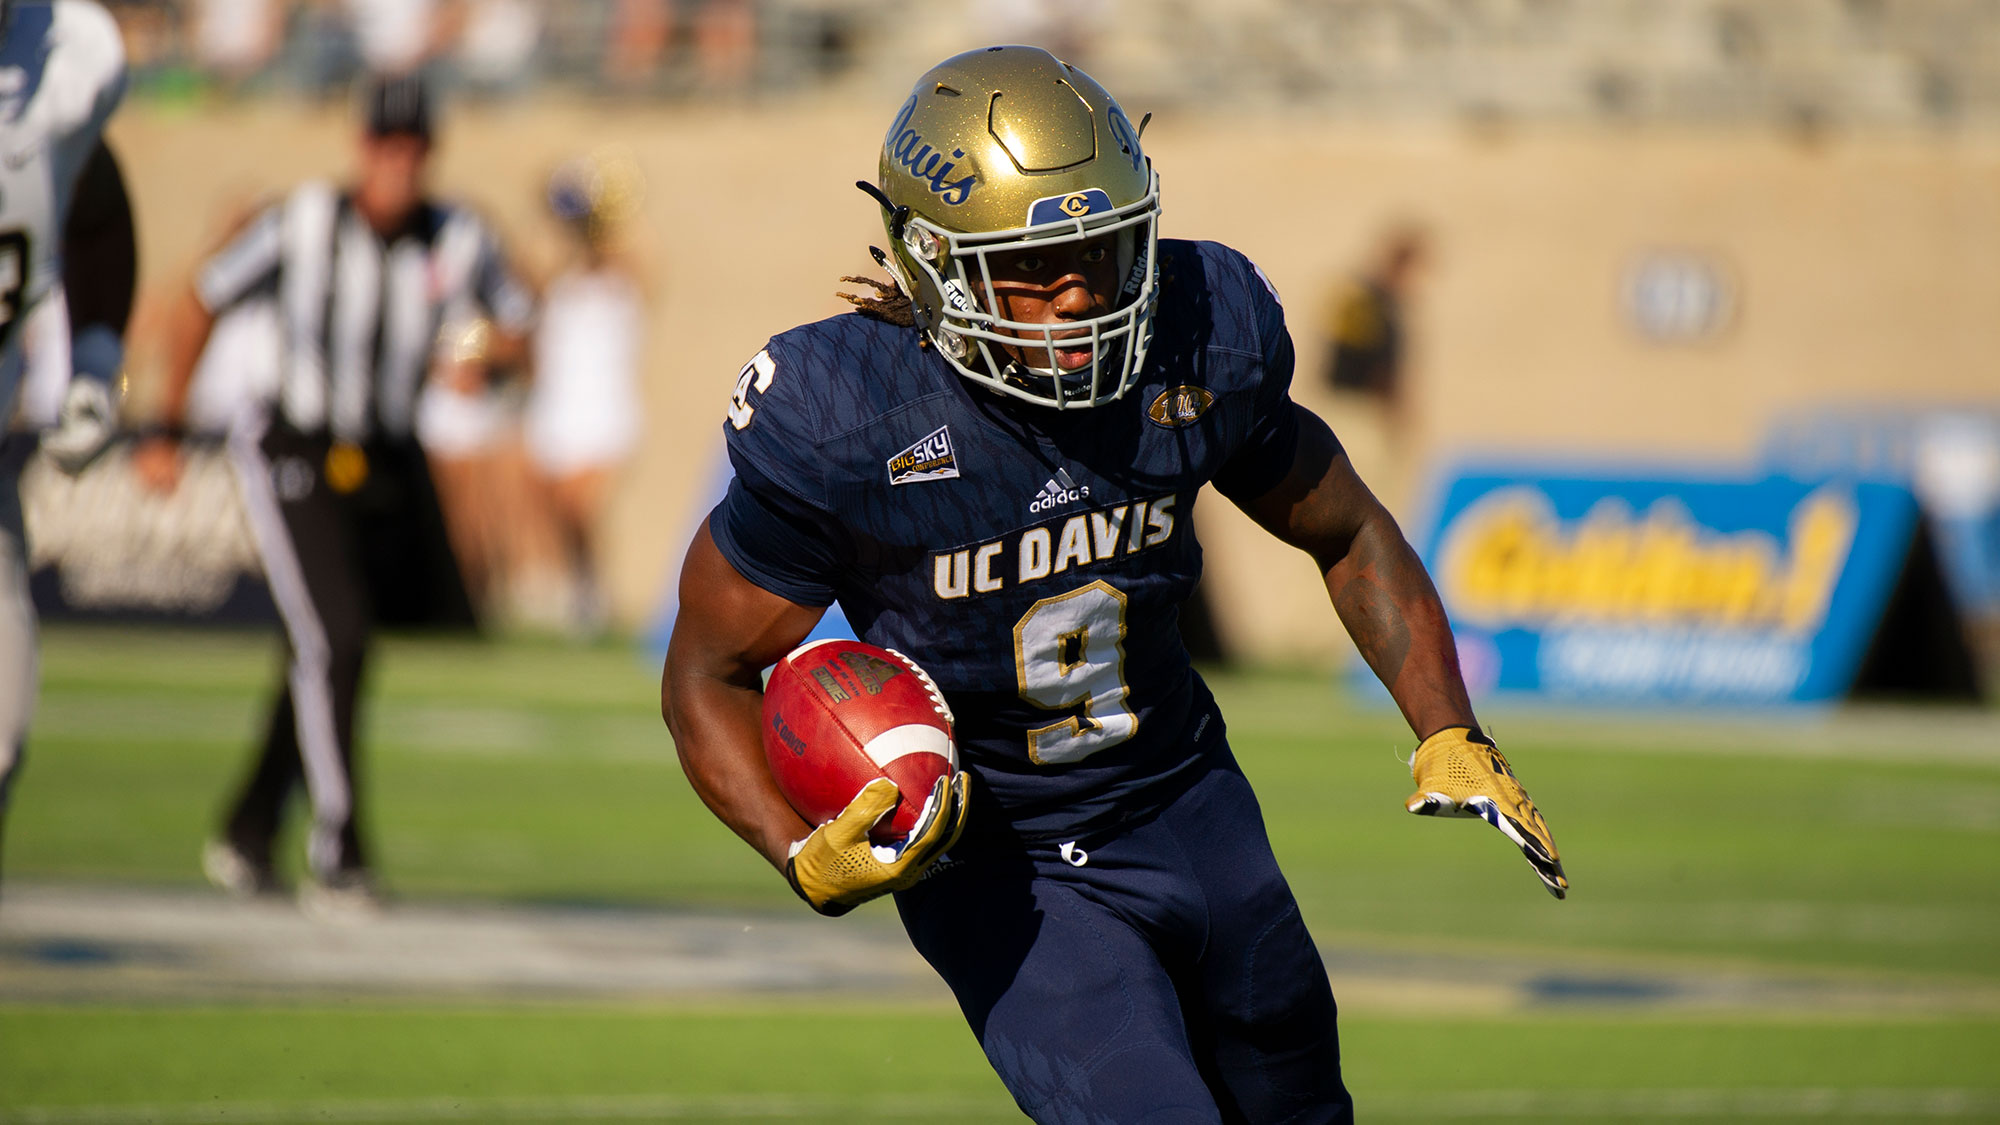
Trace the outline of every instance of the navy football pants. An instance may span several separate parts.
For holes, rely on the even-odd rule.
[[[1041,844],[953,853],[896,902],[914,945],[951,987],[992,1065],[1026,1114],[1045,1125],[1081,1123],[1351,1122],[1353,1108],[1340,1076],[1334,1004],[1327,975],[1272,855],[1255,795],[1224,753],[1221,762],[1153,821],[1072,846]]]

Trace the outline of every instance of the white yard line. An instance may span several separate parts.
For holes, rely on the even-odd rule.
[[[205,891],[88,887],[10,882],[0,914],[0,995],[20,1000],[149,996],[232,996],[304,991],[401,995],[662,996],[710,993],[882,990],[909,997],[944,993],[891,917],[835,921],[806,917],[604,909],[544,909],[472,904],[400,903],[377,917],[330,924],[307,919],[285,899],[240,902]]]

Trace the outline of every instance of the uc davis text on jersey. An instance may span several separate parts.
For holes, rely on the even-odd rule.
[[[1057,525],[1054,521],[979,545],[933,555],[933,590],[940,599],[950,600],[994,592],[1154,548],[1169,541],[1176,531],[1177,495],[1165,496],[1072,515]]]

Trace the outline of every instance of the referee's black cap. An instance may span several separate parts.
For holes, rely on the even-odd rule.
[[[424,79],[414,74],[373,77],[368,81],[363,106],[366,131],[371,136],[411,135],[429,141],[432,137],[433,120],[430,94]]]

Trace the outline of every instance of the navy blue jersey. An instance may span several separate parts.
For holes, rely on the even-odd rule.
[[[840,604],[862,640],[908,654],[937,680],[955,712],[959,753],[1013,831],[1026,839],[1072,839],[1149,814],[1191,782],[1202,754],[1220,745],[1223,725],[1181,642],[1176,615],[1200,576],[1201,552],[1191,521],[1198,489],[1210,480],[1231,497],[1256,497],[1282,480],[1296,451],[1296,419],[1287,396],[1294,356],[1277,297],[1246,257],[1215,243],[1161,241],[1163,285],[1152,346],[1138,384],[1115,404],[1065,413],[996,396],[963,380],[910,329],[849,313],[780,334],[743,369],[725,433],[736,479],[709,524],[723,556],[752,583],[802,605]]]

